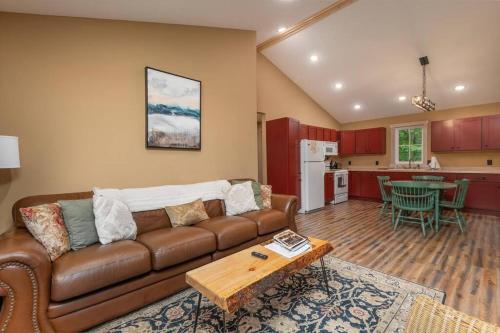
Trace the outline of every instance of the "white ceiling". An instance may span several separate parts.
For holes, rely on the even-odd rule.
[[[112,19],[165,23],[231,28],[257,31],[257,39],[258,43],[274,35],[280,26],[289,26],[304,18],[309,16],[331,4],[335,0],[0,0],[0,11],[27,13],[49,15]]]
[[[360,0],[284,41],[263,51],[264,55],[301,87],[316,101],[339,121],[343,123],[419,112],[410,102],[411,96],[421,94],[421,69],[418,58],[425,55],[429,56],[430,64],[427,68],[427,94],[437,105],[437,109],[480,104],[500,101],[500,1],[468,0]],[[330,85],[337,81],[343,82],[345,88],[336,92]],[[464,84],[466,88],[460,94],[454,90],[455,84]],[[309,58],[312,53],[319,56],[318,63],[311,63]],[[405,95],[409,98],[403,104],[397,100],[399,95]],[[358,102],[363,107],[356,111],[352,106]]]

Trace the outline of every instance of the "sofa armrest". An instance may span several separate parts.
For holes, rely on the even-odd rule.
[[[287,216],[289,228],[297,233],[297,229],[295,221],[295,216],[297,212],[297,197],[292,195],[272,194],[271,199],[271,204],[272,208],[284,212]]]
[[[0,240],[0,295],[3,299],[2,309],[0,313],[0,330],[7,332],[50,332],[54,331],[47,317],[47,310],[50,297],[50,288],[52,264],[44,247],[30,235],[27,230],[19,229],[2,236]]]

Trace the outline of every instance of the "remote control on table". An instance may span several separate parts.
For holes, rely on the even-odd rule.
[[[257,252],[252,252],[251,255],[261,259],[265,260],[269,257],[267,255]]]

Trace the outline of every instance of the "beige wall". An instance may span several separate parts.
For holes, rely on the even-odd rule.
[[[342,129],[358,129],[376,127],[387,127],[387,154],[374,156],[352,156],[341,159],[345,168],[350,160],[353,166],[375,166],[375,161],[378,160],[382,166],[388,166],[391,162],[391,132],[390,125],[426,120],[431,121],[463,118],[496,114],[500,114],[500,103],[489,104],[429,112],[421,112],[416,110],[415,114],[395,117],[385,118],[367,121],[342,124]],[[493,166],[500,166],[500,152],[463,152],[441,153],[431,153],[430,148],[430,129],[428,132],[428,156],[436,156],[442,167],[486,167],[486,159],[493,159]]]
[[[223,29],[105,20],[97,20],[0,13],[0,134],[20,136],[22,168],[15,170],[0,170],[0,232],[11,226],[10,209],[15,200],[27,195],[90,190],[92,186],[111,187],[127,187],[184,183],[235,177],[257,177],[256,96],[256,77],[255,32]],[[144,66],[149,66],[197,79],[202,81],[202,151],[148,150],[144,148],[145,108]]]

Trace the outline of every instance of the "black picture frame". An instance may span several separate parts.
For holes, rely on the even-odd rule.
[[[146,149],[164,149],[201,151],[202,137],[202,81],[147,66],[146,65],[145,69],[145,143]],[[197,103],[198,109],[185,106],[186,105],[174,104],[170,105],[161,103],[153,103],[150,99],[150,92],[158,93],[157,89],[154,85],[162,87],[165,83],[167,86],[173,82],[183,83],[187,85],[191,84],[194,92],[198,91],[197,95],[192,101]],[[198,122],[197,131],[191,128],[185,129],[180,129],[176,128],[174,133],[167,130],[154,130],[154,123],[169,123],[169,126],[186,126],[186,123],[193,127],[197,127],[193,121]],[[156,82],[163,77],[166,82],[157,82],[153,83],[149,81],[150,76],[155,76]],[[176,98],[176,96],[165,96],[165,98]],[[185,91],[191,92],[188,87]],[[175,116],[180,118],[176,121]],[[182,121],[184,125],[180,124]]]

